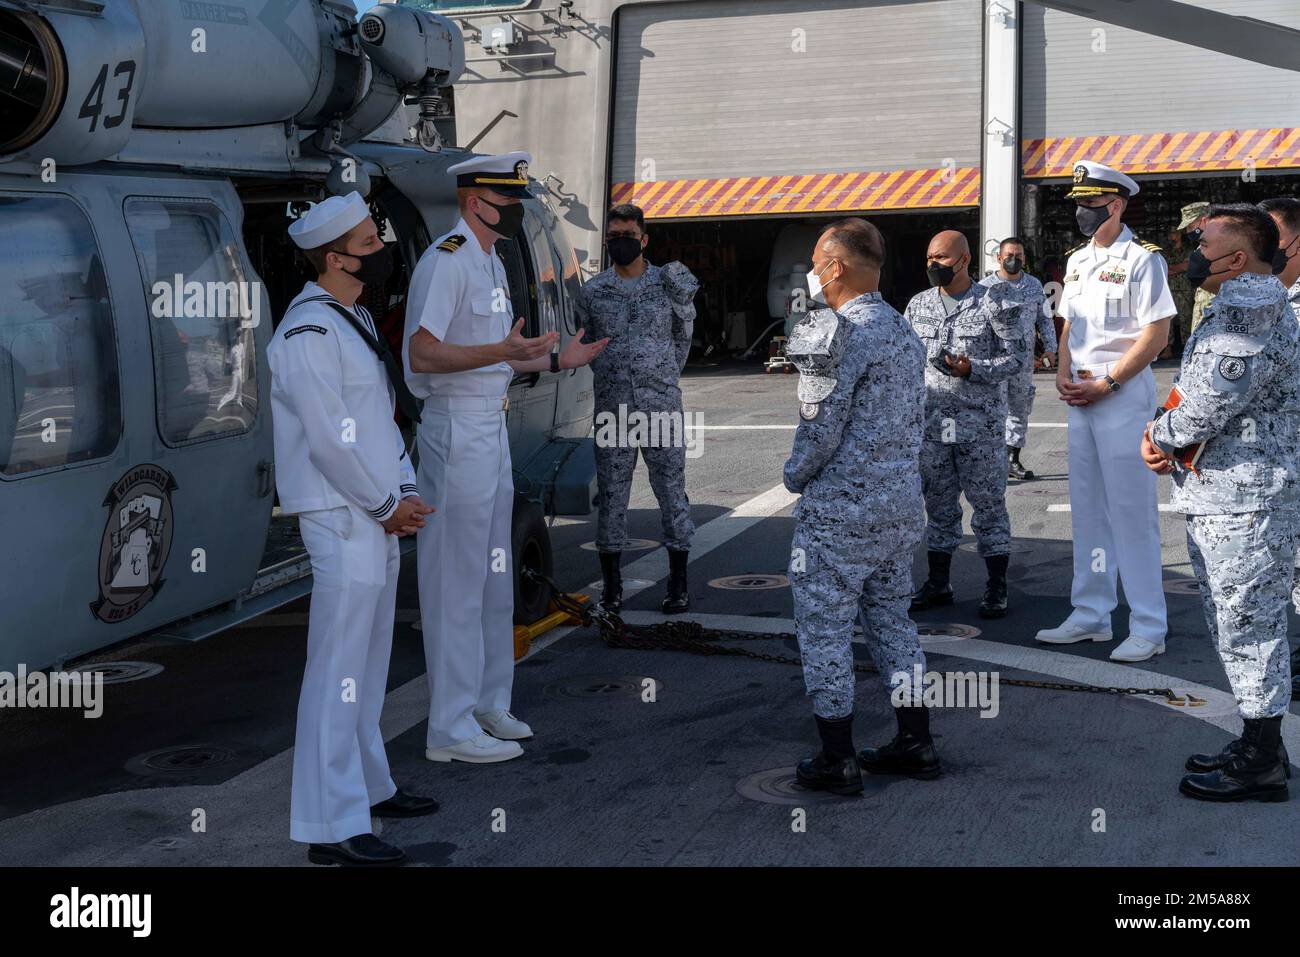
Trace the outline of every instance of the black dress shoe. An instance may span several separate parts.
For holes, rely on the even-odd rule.
[[[1004,617],[1007,613],[1008,607],[1008,594],[1006,581],[1002,579],[989,581],[977,613],[982,618],[988,619]]]
[[[1187,775],[1180,782],[1179,789],[1182,794],[1201,800],[1224,802],[1245,800],[1286,801],[1289,796],[1286,774],[1280,756],[1280,734],[1281,716],[1265,719],[1245,719],[1242,738],[1236,743],[1236,751],[1226,764],[1212,771]]]
[[[401,865],[406,859],[406,854],[401,849],[387,843],[372,834],[364,833],[337,843],[325,844],[309,844],[308,855],[309,861],[316,864],[336,864],[342,866],[381,867]]]
[[[951,586],[948,582],[937,584],[928,580],[913,594],[909,611],[920,611],[935,607],[953,605],[953,594]]]
[[[822,751],[815,756],[801,760],[796,769],[796,779],[799,785],[807,789],[819,791],[826,790],[839,795],[852,795],[861,793],[863,789],[861,774],[857,762],[851,757],[837,760],[829,757]]]
[[[407,794],[399,789],[392,797],[371,807],[372,816],[388,818],[401,818],[422,816],[434,813],[440,808],[437,801],[431,798]]]

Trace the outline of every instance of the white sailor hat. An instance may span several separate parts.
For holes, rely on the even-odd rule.
[[[484,187],[507,197],[528,198],[529,166],[532,162],[532,156],[526,151],[514,151],[505,154],[477,156],[449,167],[448,172],[457,175],[457,188]]]
[[[831,309],[820,309],[807,315],[796,324],[787,340],[785,352],[786,357],[800,372],[797,394],[802,403],[819,403],[833,391],[837,382],[838,367],[843,354],[843,338],[839,333],[840,323],[838,315]]]
[[[302,249],[314,249],[325,245],[341,236],[370,216],[368,205],[360,193],[352,192],[344,196],[331,196],[313,206],[290,226],[288,232],[295,244]]]
[[[1139,185],[1127,175],[1111,167],[1098,163],[1084,160],[1077,163],[1073,168],[1073,181],[1071,190],[1066,198],[1075,199],[1102,196],[1117,195],[1125,198],[1139,193]]]

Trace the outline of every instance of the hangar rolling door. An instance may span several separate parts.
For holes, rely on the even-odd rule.
[[[1043,279],[1061,281],[1067,249],[1079,241],[1071,204],[1063,200],[1064,185],[1078,160],[1088,158],[1120,168],[1137,178],[1142,188],[1124,217],[1140,237],[1160,244],[1172,267],[1171,283],[1181,320],[1173,327],[1171,356],[1176,357],[1191,320],[1192,290],[1180,272],[1190,250],[1178,228],[1183,206],[1195,202],[1256,202],[1267,197],[1300,193],[1300,74],[1030,4],[1022,5],[1022,228]],[[1300,6],[1290,0],[1189,0],[1196,5],[1293,29],[1300,28]]]
[[[1077,158],[1090,158],[1122,168],[1131,174],[1161,173],[1183,175],[1209,171],[1300,168],[1300,72],[1279,69],[1031,4],[1023,4],[1022,93],[1023,170],[1026,178],[1068,176]],[[1300,28],[1300,6],[1293,0],[1192,0],[1219,12],[1275,23],[1285,28]]]
[[[832,2],[808,0],[701,1],[623,7],[617,16],[610,182],[613,202],[637,202],[652,219],[716,218],[976,206],[979,198],[981,79],[981,0],[954,0],[901,4],[883,0]]]

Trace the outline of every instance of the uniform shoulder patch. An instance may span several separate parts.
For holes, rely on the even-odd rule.
[[[466,236],[459,234],[454,234],[443,239],[437,246],[438,250],[455,253],[466,241]]]
[[[328,335],[328,330],[324,327],[319,325],[309,324],[302,324],[284,332],[283,337],[286,340],[301,333],[308,332],[318,333],[322,335]]]

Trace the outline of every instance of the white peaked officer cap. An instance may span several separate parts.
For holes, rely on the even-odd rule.
[[[528,198],[529,167],[533,157],[526,151],[514,151],[505,154],[477,156],[449,167],[447,172],[457,176],[457,188],[482,187],[487,188],[507,197]]]
[[[313,206],[289,227],[289,235],[300,249],[312,249],[320,247],[338,238],[370,216],[368,205],[360,193],[352,192],[344,196],[331,196]]]
[[[1126,198],[1135,195],[1139,192],[1139,186],[1132,178],[1114,168],[1098,163],[1084,160],[1074,165],[1072,189],[1066,196],[1071,199],[1117,195]]]

